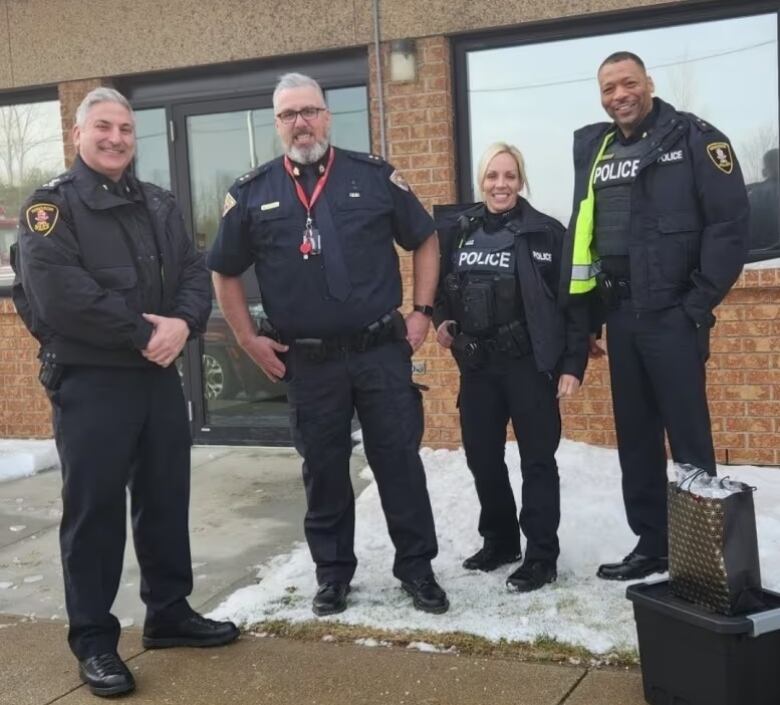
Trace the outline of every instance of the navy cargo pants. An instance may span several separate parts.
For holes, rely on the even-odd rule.
[[[353,548],[355,515],[354,496],[349,474],[349,461],[351,453],[351,421],[355,410],[361,425],[366,455],[376,480],[390,536],[396,551],[392,574],[401,580],[408,581],[431,574],[431,560],[438,554],[433,517],[419,450],[423,429],[421,392],[412,385],[410,347],[406,341],[390,341],[362,352],[336,351],[320,359],[293,343],[287,356],[290,379],[288,390],[293,435],[296,448],[303,458],[303,474],[308,506],[304,522],[305,534],[315,564],[318,583],[335,582],[350,583],[358,563]]]
[[[141,573],[141,596],[147,607],[147,621],[179,621],[191,612],[186,600],[193,586],[188,528],[190,477],[190,437],[180,380],[175,368],[126,368],[87,366],[68,366],[58,391],[50,393],[55,437],[61,461],[63,480],[63,509],[60,538],[71,649],[79,660],[102,653],[115,651],[120,633],[120,623],[110,611],[117,592],[123,564],[126,528],[126,492],[129,487],[134,542]]]

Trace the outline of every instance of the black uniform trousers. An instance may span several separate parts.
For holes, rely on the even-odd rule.
[[[68,366],[58,391],[50,393],[53,409],[54,432],[63,472],[63,509],[60,538],[71,649],[79,660],[116,649],[120,631],[119,621],[110,613],[118,588],[123,562],[126,528],[126,491],[129,486],[134,541],[141,574],[140,594],[147,608],[147,622],[178,621],[192,613],[186,600],[193,587],[188,528],[190,477],[190,435],[180,381],[175,367],[150,369],[85,366]]]
[[[335,582],[350,583],[358,562],[354,552],[355,501],[349,473],[351,449],[351,422],[355,409],[361,424],[366,456],[375,477],[390,536],[396,551],[392,574],[407,582],[431,573],[431,561],[438,551],[433,516],[419,450],[423,429],[421,392],[412,385],[410,347],[406,341],[392,341],[362,352],[336,351],[324,359],[316,359],[292,342],[286,362],[291,376],[288,388],[294,445],[303,458],[303,476],[307,499],[307,509],[304,524],[306,538],[315,564],[318,583]]]
[[[666,556],[668,552],[667,515],[667,461],[664,436],[666,430],[673,460],[678,463],[689,463],[715,475],[716,466],[706,394],[705,367],[709,344],[709,328],[697,328],[680,306],[638,314],[632,309],[630,299],[624,299],[619,306],[607,311],[608,358],[625,508],[630,529],[639,537],[635,552],[648,556]]]
[[[561,426],[555,377],[537,371],[533,355],[514,358],[501,353],[492,353],[482,368],[461,370],[459,403],[462,438],[468,466],[473,475],[480,504],[479,532],[485,544],[520,553],[520,529],[527,539],[526,559],[543,561],[555,566],[559,552],[557,532],[560,519],[560,486],[555,454],[560,440]],[[522,500],[519,520],[505,460],[506,428],[511,418],[520,453],[522,478]]]

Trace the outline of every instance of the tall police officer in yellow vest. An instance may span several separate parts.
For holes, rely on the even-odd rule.
[[[705,363],[709,354],[709,332],[715,321],[713,311],[741,272],[748,240],[748,202],[742,174],[728,138],[708,123],[653,97],[654,85],[641,59],[628,51],[607,56],[598,71],[602,105],[614,122],[586,126],[574,134],[575,192],[571,228],[574,251],[571,292],[584,293],[597,288],[601,296],[592,331],[607,325],[610,373],[625,506],[630,529],[638,536],[638,545],[620,562],[600,565],[597,576],[611,580],[635,579],[667,569],[666,458],[663,432],[667,433],[674,462],[692,464],[715,475],[716,467],[706,394]],[[591,355],[605,354],[592,336]]]

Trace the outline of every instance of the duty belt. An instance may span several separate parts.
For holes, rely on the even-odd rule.
[[[355,333],[321,338],[287,338],[279,335],[266,320],[261,326],[261,333],[267,335],[302,351],[310,360],[322,360],[327,359],[339,353],[352,352],[363,352],[388,342],[396,340],[403,340],[406,336],[406,328],[404,318],[397,310],[393,310],[371,324],[361,331]]]
[[[608,307],[616,307],[620,305],[620,301],[631,299],[631,284],[629,279],[615,276],[606,273],[602,273],[597,276],[597,286],[602,299]]]
[[[477,367],[484,364],[486,353],[500,352],[507,353],[519,358],[531,353],[532,348],[526,324],[521,321],[513,321],[509,323],[499,326],[495,333],[489,336],[479,337],[461,333],[455,336],[452,345],[453,351],[458,359],[468,367]]]

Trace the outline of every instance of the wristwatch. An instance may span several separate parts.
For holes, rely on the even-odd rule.
[[[428,305],[414,304],[413,309],[414,311],[422,313],[429,318],[433,316],[434,310],[432,306]]]

